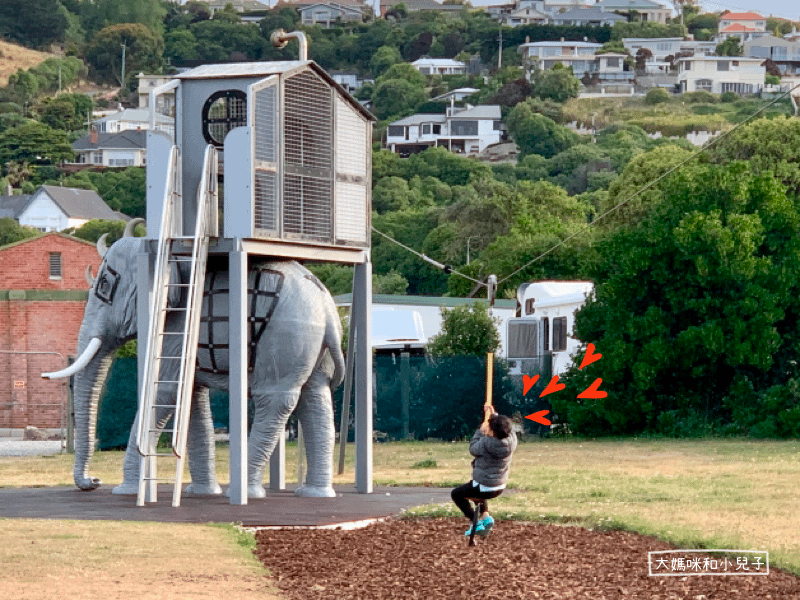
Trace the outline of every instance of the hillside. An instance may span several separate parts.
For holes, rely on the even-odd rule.
[[[31,50],[21,46],[0,40],[0,86],[7,85],[9,76],[21,68],[28,69],[39,64],[52,55],[47,53]]]

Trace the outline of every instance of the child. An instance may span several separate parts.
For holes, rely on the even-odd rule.
[[[495,521],[489,514],[487,501],[500,495],[506,486],[512,456],[517,444],[517,439],[512,427],[512,422],[508,417],[496,414],[491,406],[484,406],[485,414],[489,417],[476,432],[470,442],[469,451],[474,456],[472,478],[469,482],[452,490],[451,498],[467,518],[472,522],[474,512],[468,499],[479,499],[480,519],[476,526],[476,533],[484,536],[488,535]],[[472,528],[471,524],[464,535],[470,536]]]

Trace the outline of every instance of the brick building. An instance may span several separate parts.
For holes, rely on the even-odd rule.
[[[42,428],[60,428],[64,423],[68,380],[43,380],[40,373],[64,369],[68,357],[75,354],[78,336],[89,288],[85,275],[86,266],[91,265],[93,274],[97,272],[101,260],[93,244],[65,234],[53,232],[0,247],[0,430],[24,428],[29,425]]]

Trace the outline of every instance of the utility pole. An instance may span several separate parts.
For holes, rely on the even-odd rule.
[[[125,65],[126,49],[126,45],[124,41],[121,45],[122,49],[122,56],[121,79],[121,85],[123,91],[125,88]]]
[[[502,65],[502,44],[503,40],[502,29],[502,25],[499,30],[499,34],[498,41],[499,39],[498,61],[498,71],[501,69]]]

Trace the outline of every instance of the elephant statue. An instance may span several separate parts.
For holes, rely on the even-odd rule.
[[[294,493],[306,497],[335,497],[332,486],[333,466],[334,424],[331,388],[340,385],[346,368],[341,349],[341,324],[331,295],[313,274],[293,260],[264,261],[250,267],[248,282],[249,337],[248,381],[255,412],[248,441],[248,497],[264,497],[263,476],[266,464],[295,408],[304,433],[308,465],[306,480]],[[79,489],[92,491],[102,483],[87,473],[95,445],[98,399],[116,348],[137,335],[137,256],[144,251],[144,239],[132,236],[132,227],[128,227],[124,236],[106,250],[103,238],[97,244],[104,258],[91,289],[79,335],[77,361],[67,369],[42,376],[65,377],[74,374],[75,447],[74,480]],[[221,494],[215,475],[213,430],[208,389],[228,389],[228,281],[227,262],[209,257],[202,309],[197,361],[187,446],[192,483],[183,491],[187,494]],[[126,452],[123,483],[112,491],[119,494],[137,493],[140,464],[133,426]],[[157,422],[162,428],[173,413],[176,389],[159,392]],[[165,331],[179,331],[183,324],[181,311],[167,311]],[[161,381],[177,379],[178,361],[163,361]],[[184,302],[179,293],[168,298],[168,305],[174,307]],[[175,352],[180,353],[178,336],[165,336],[175,341]],[[165,341],[164,356],[174,356],[170,349]],[[177,275],[186,280],[186,272]]]

